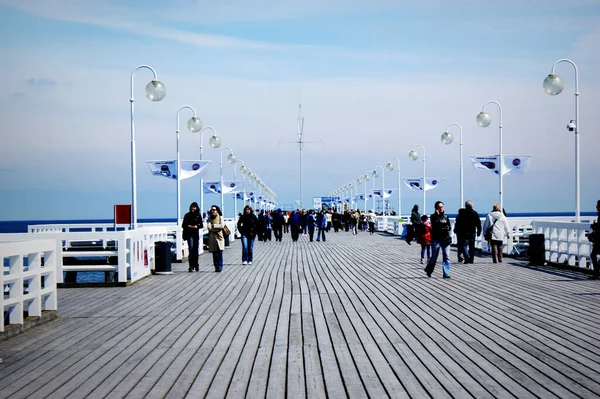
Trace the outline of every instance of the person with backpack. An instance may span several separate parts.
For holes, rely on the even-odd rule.
[[[454,229],[457,239],[457,243],[458,263],[464,261],[465,264],[472,264],[474,261],[475,243],[475,238],[481,234],[482,230],[481,221],[478,213],[473,208],[473,202],[470,200],[466,200],[465,207],[460,209],[456,218]]]
[[[503,212],[500,204],[494,204],[492,212],[489,213],[486,218],[482,229],[484,233],[484,239],[489,242],[491,247],[493,262],[494,263],[502,262],[503,252],[503,243],[505,239],[510,239],[510,228],[508,220]]]

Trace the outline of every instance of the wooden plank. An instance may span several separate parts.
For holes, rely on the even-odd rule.
[[[452,280],[441,280],[439,266],[434,277],[425,277],[418,248],[387,234],[330,233],[325,243],[310,242],[304,235],[295,243],[286,235],[283,242],[256,242],[254,265],[241,266],[239,240],[225,250],[225,270],[214,274],[210,253],[200,255],[201,273],[187,273],[187,263],[173,263],[173,276],[150,276],[129,287],[111,288],[59,289],[59,318],[0,343],[0,397],[201,397],[511,397],[600,397],[600,342],[594,336],[600,326],[600,299],[596,282],[584,281],[580,273],[543,267],[530,267],[520,260],[508,258],[501,264],[492,264],[489,256],[477,256],[475,265],[452,264]]]

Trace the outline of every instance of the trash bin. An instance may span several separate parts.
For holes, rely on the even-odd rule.
[[[155,244],[155,251],[154,274],[165,275],[169,274],[173,274],[172,269],[172,264],[171,243],[167,241],[156,241]]]
[[[544,234],[529,234],[529,248],[528,252],[530,260],[529,265],[543,266],[545,263],[545,238]]]

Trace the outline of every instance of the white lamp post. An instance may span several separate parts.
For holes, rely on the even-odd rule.
[[[489,104],[494,104],[498,106],[499,110],[499,168],[498,166],[499,174],[499,199],[502,210],[503,208],[503,164],[504,160],[503,157],[502,134],[502,107],[498,102],[494,101],[488,101],[483,107],[481,112],[477,115],[476,120],[477,124],[481,127],[486,127],[490,125],[491,121],[491,116],[485,112],[485,107]]]
[[[456,126],[459,128],[460,136],[460,174],[459,178],[460,186],[460,207],[464,206],[464,188],[463,165],[463,133],[462,126],[457,123],[450,123],[446,128],[445,132],[441,136],[441,140],[443,144],[450,145],[453,141],[453,137],[449,130],[450,126]]]
[[[203,135],[205,130],[210,130],[213,132],[213,136],[209,140],[209,145],[214,149],[219,148],[221,144],[221,139],[217,136],[217,132],[214,128],[210,126],[206,126],[200,130],[200,160],[203,161]],[[204,186],[203,188],[204,178],[201,174],[200,183],[200,213],[203,214],[204,210]]]
[[[364,210],[366,214],[367,208],[367,182],[370,178],[369,174],[368,173],[363,176],[364,182],[364,193],[365,197],[364,202]],[[374,213],[374,210],[373,211]]]
[[[222,156],[224,148],[225,149],[229,149],[230,153],[227,157],[227,159],[228,163],[233,164],[237,161],[237,159],[234,154],[232,149],[228,146],[224,146],[222,150],[220,152],[220,186],[221,206],[221,210],[223,214],[223,218],[225,218],[224,199],[224,195],[223,168],[223,161]]]
[[[157,74],[153,68],[147,65],[141,65],[132,70],[130,81],[131,85],[130,96],[130,126],[131,166],[132,198],[131,229],[137,229],[137,194],[136,171],[136,151],[135,140],[134,117],[134,76],[136,71],[143,68],[148,69],[152,72],[154,76],[153,80],[146,85],[145,92],[146,96],[149,100],[154,102],[162,100],[166,93],[166,89],[162,82],[158,80]]]
[[[400,218],[402,217],[401,204],[401,181],[400,166],[400,162],[399,158],[395,157],[390,158],[397,161],[397,169],[398,191],[398,217]],[[386,164],[386,169],[389,171],[393,171],[394,167],[391,161]]]
[[[420,146],[422,148],[423,152],[422,163],[423,161],[423,175],[422,188],[421,186],[423,193],[423,207],[422,214],[426,216],[426,163],[425,148],[424,146],[420,144],[415,144],[409,154],[409,158],[413,161],[417,160],[419,156],[419,155],[414,149],[414,147]]]
[[[242,174],[243,184],[242,208],[244,208],[246,204],[245,205],[246,193],[246,174],[247,174],[249,170],[245,165],[244,161],[240,159],[237,160],[241,163],[241,165],[239,169],[241,174]]]
[[[186,105],[182,107],[177,111],[176,120],[176,146],[177,158],[176,162],[177,174],[176,184],[177,210],[177,222],[176,245],[176,259],[181,261],[182,257],[181,224],[181,193],[181,169],[179,145],[179,140],[180,112],[185,109],[189,109],[193,112],[193,116],[187,121],[187,128],[192,132],[197,132],[201,130],[202,126],[202,122],[196,115],[196,111],[191,107]]]
[[[385,172],[384,168],[381,166],[376,166],[377,168],[381,168],[382,188],[381,192],[382,196],[382,212],[383,216],[386,216],[385,195],[384,172]],[[373,171],[373,177],[376,178],[378,177],[378,173],[377,171]]]
[[[545,79],[543,83],[543,87],[546,93],[550,95],[558,95],[563,91],[564,87],[562,80],[558,75],[554,74],[557,63],[566,62],[572,65],[574,69],[575,75],[575,120],[572,120],[567,127],[570,131],[574,131],[575,135],[575,185],[576,207],[576,222],[580,223],[580,160],[579,151],[580,147],[579,140],[579,101],[578,78],[578,69],[575,63],[568,59],[560,59],[554,63],[551,73]]]

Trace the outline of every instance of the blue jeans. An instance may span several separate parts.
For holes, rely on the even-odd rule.
[[[425,253],[427,253],[427,258],[430,259],[431,257],[431,245],[427,244],[421,244],[421,258],[424,259],[425,257]]]
[[[320,241],[322,235],[322,239],[325,243],[326,240],[326,238],[325,231],[326,233],[326,228],[318,228],[318,232],[316,241]]]
[[[199,267],[198,257],[199,245],[199,235],[191,235],[187,240],[189,251],[189,256],[188,260],[190,269],[198,269]]]
[[[435,267],[438,256],[441,248],[443,256],[442,264],[443,270],[443,277],[450,277],[450,267],[449,254],[450,242],[446,241],[432,240],[431,246],[432,248],[432,255],[425,269],[428,274],[432,273]]]
[[[254,237],[250,238],[246,237],[247,236],[242,235],[241,239],[242,241],[242,261],[252,262],[253,260],[253,247],[255,238]]]
[[[223,266],[223,250],[219,250],[217,251],[212,252],[213,260],[214,268],[215,266],[215,271],[221,271]]]

